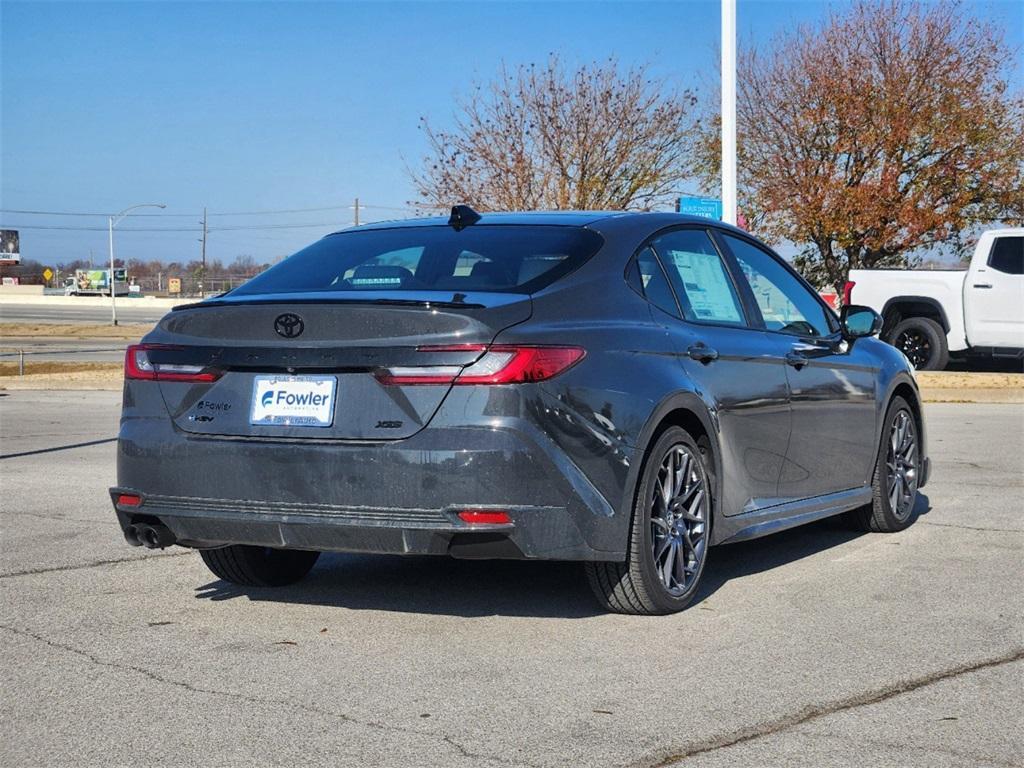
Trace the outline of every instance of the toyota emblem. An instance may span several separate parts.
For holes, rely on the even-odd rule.
[[[304,322],[298,315],[290,313],[285,313],[277,317],[274,322],[274,330],[281,336],[287,338],[295,338],[302,334],[304,327]]]

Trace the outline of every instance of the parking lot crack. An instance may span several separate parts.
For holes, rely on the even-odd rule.
[[[667,768],[695,756],[717,751],[793,729],[808,722],[834,714],[879,703],[946,680],[985,669],[1021,661],[1024,657],[1024,647],[1019,647],[998,656],[975,662],[966,663],[908,680],[899,681],[887,686],[825,704],[808,706],[788,715],[715,737],[694,742],[680,750],[668,754],[641,760],[631,764],[632,768]]]
[[[993,528],[989,527],[961,525],[963,524],[941,523],[921,520],[917,524],[928,526],[951,528],[966,530],[985,532],[1013,533],[1024,534],[1024,530],[1018,529]]]
[[[347,714],[300,702],[195,685],[186,681],[172,678],[143,667],[104,659],[86,650],[51,639],[32,631],[0,623],[0,629],[20,637],[30,639],[43,644],[52,649],[75,655],[95,666],[137,674],[157,683],[172,686],[196,694],[218,697],[263,706],[280,707],[338,720],[350,724],[386,732],[400,733],[434,739],[470,760],[513,766],[531,766],[527,763],[510,761],[501,757],[471,751],[447,735],[357,718]]]
[[[800,728],[796,731],[800,737],[827,743],[834,743],[838,741],[844,744],[854,744],[860,746],[868,746],[884,750],[889,754],[896,754],[903,750],[912,749],[916,752],[922,752],[949,757],[957,758],[957,764],[964,765],[971,763],[1002,768],[1020,768],[1019,763],[1006,761],[988,756],[971,753],[933,745],[910,744],[906,742],[899,743],[885,740],[867,738],[860,736],[841,735],[824,732],[816,732]]]
[[[93,561],[84,564],[66,565],[28,569],[0,574],[0,579],[5,579],[24,576],[88,569],[111,565],[140,562],[156,559],[182,557],[192,555],[191,551],[136,557],[115,558]]]

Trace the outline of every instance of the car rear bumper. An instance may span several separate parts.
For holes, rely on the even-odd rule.
[[[580,560],[623,560],[623,524],[613,507],[563,451],[525,419],[496,418],[488,427],[428,428],[409,439],[388,443],[286,442],[198,437],[184,434],[164,419],[123,420],[118,445],[118,485],[110,491],[122,530],[139,521],[165,524],[180,545],[205,547],[241,544],[326,551]],[[499,525],[465,523],[457,514],[466,509],[507,511],[511,523]],[[142,502],[131,506],[116,503],[120,494],[136,494]]]
[[[468,524],[457,517],[458,510],[398,509],[379,510],[306,505],[297,506],[228,500],[158,496],[143,496],[141,505],[128,507],[116,503],[119,495],[138,492],[132,489],[114,488],[110,491],[123,531],[137,521],[159,522],[169,528],[180,545],[204,548],[235,544],[324,551],[403,554],[433,554],[469,558],[508,558],[605,559],[611,555],[593,550],[586,542],[566,509],[555,507],[501,507],[513,521],[508,524]]]

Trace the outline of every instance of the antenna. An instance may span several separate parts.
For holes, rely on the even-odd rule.
[[[481,219],[481,215],[467,205],[457,205],[452,207],[451,211],[451,215],[448,221],[448,225],[452,226],[456,231],[460,231],[465,228],[474,224]]]

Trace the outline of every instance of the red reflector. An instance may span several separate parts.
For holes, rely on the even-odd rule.
[[[117,506],[139,506],[141,503],[141,497],[134,494],[119,494],[117,501]]]
[[[851,303],[852,297],[852,291],[856,283],[855,281],[846,281],[843,290],[843,305],[848,307]]]
[[[473,524],[507,524],[512,521],[508,513],[502,511],[482,510],[463,510],[458,513],[458,517],[465,522]]]

